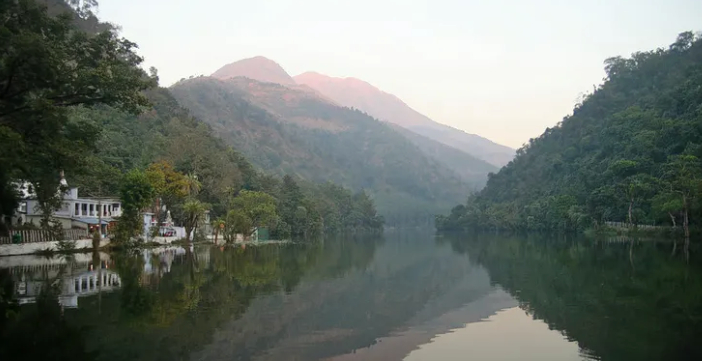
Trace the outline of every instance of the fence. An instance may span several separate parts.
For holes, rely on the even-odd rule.
[[[605,222],[606,225],[610,227],[617,228],[632,228],[632,224],[631,226],[628,222]],[[645,225],[640,224],[636,225],[633,225],[639,229],[656,229],[665,228],[667,227],[651,225]]]
[[[51,231],[45,230],[17,230],[11,232],[11,234],[0,235],[0,244],[11,244],[13,243],[12,239],[15,234],[19,234],[21,237],[20,243],[50,242],[57,241]],[[72,240],[87,239],[91,238],[86,229],[68,229],[63,231],[63,235],[62,240]]]

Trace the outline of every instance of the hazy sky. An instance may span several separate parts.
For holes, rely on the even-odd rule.
[[[122,35],[138,44],[148,66],[157,66],[164,87],[191,75],[208,75],[225,64],[248,57],[262,55],[277,61],[293,76],[306,71],[315,71],[332,76],[357,77],[401,98],[413,108],[435,120],[516,148],[559,121],[570,112],[580,94],[590,90],[603,79],[603,60],[608,57],[668,46],[680,31],[702,30],[702,0],[593,0],[589,1],[533,0],[452,1],[448,0],[362,0],[346,1],[322,0],[100,0],[99,17],[122,26]]]

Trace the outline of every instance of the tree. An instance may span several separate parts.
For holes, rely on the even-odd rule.
[[[232,201],[232,207],[235,212],[232,214],[236,220],[241,232],[247,237],[251,235],[256,227],[271,226],[277,221],[278,217],[276,213],[276,200],[270,195],[265,193],[253,191],[242,190]],[[248,229],[240,226],[242,225],[250,225]],[[230,211],[227,222],[229,225],[229,219]]]
[[[288,175],[284,175],[280,191],[278,206],[279,213],[282,221],[289,226],[290,232],[294,235],[301,235],[305,233],[307,227],[306,223],[307,211],[302,205],[305,197],[300,188],[292,177]]]
[[[186,239],[189,243],[191,240],[191,236],[193,232],[197,227],[204,216],[206,211],[209,206],[195,199],[190,199],[183,204],[184,221],[184,225],[186,233]]]
[[[660,213],[670,218],[671,222],[673,228],[677,227],[677,222],[676,220],[684,206],[681,197],[669,189],[664,189],[652,199],[652,210],[660,215]]]
[[[120,197],[122,205],[122,215],[119,220],[117,242],[127,242],[132,237],[138,237],[142,232],[143,221],[142,220],[142,210],[150,205],[154,194],[154,189],[149,180],[145,172],[136,169],[127,173],[124,178],[120,191]]]
[[[186,188],[185,188],[188,195],[189,196],[193,197],[197,196],[202,188],[202,185],[199,180],[197,176],[193,173],[188,173],[185,178],[186,182]]]
[[[689,155],[679,155],[670,158],[666,166],[666,172],[665,176],[670,183],[670,190],[679,196],[680,203],[675,203],[682,207],[681,209],[683,220],[683,227],[686,239],[689,239],[689,214],[692,203],[702,189],[702,166],[699,159],[695,156]]]
[[[215,235],[214,242],[215,245],[218,244],[218,237],[221,230],[223,230],[226,224],[225,220],[220,218],[220,219],[215,220],[212,224],[212,226],[214,230]]]
[[[227,214],[225,219],[224,238],[227,243],[232,243],[236,241],[236,234],[242,234],[247,237],[251,234],[253,227],[252,219],[241,210],[237,209],[232,209]]]
[[[175,170],[170,162],[164,160],[159,162],[151,163],[146,170],[146,175],[153,186],[155,191],[155,194],[160,197],[167,197],[173,199],[181,199],[188,196],[189,180],[185,175]]]
[[[0,161],[3,165],[0,178],[5,183],[0,189],[8,189],[8,182],[20,180],[43,184],[47,189],[58,189],[58,177],[47,178],[45,174],[56,174],[62,169],[70,174],[81,169],[85,156],[93,149],[99,130],[91,120],[70,118],[70,108],[78,106],[108,105],[136,113],[148,103],[141,91],[156,84],[156,79],[149,77],[139,66],[143,60],[134,51],[136,45],[108,30],[91,36],[75,28],[73,14],[64,14],[54,18],[48,15],[46,7],[33,0],[19,0],[0,2],[0,18],[4,19],[0,26]],[[1,199],[0,204],[11,204],[16,206],[17,198]],[[12,192],[0,192],[3,197],[13,197]]]
[[[156,200],[155,209],[156,217],[160,226],[161,218],[161,210],[162,206],[161,201],[169,208],[173,208],[177,204],[186,198],[189,194],[190,181],[188,177],[174,169],[170,162],[166,161],[160,161],[150,164],[146,171],[147,177],[154,188],[154,193]]]
[[[460,213],[438,218],[437,227],[445,230],[468,227],[513,229],[515,218],[518,229],[560,229],[565,218],[567,230],[575,230],[593,220],[596,227],[600,221],[628,222],[631,226],[640,221],[656,222],[669,220],[674,224],[682,224],[688,236],[688,228],[702,224],[702,209],[699,197],[702,170],[699,163],[702,153],[699,109],[702,105],[702,37],[690,32],[680,34],[670,48],[634,53],[629,57],[616,57],[605,60],[606,79],[592,93],[555,127],[548,129],[518,152],[515,159],[489,178],[487,184],[474,199],[478,211],[463,209]],[[567,207],[551,207],[558,199],[569,199]],[[550,221],[557,215],[558,224]]]

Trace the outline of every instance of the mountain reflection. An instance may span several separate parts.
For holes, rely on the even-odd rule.
[[[337,237],[304,244],[269,244],[232,247],[163,248],[129,253],[100,253],[53,258],[23,256],[0,258],[0,310],[2,317],[0,355],[1,360],[89,360],[419,360],[428,357],[439,361],[504,354],[510,359],[546,356],[611,360],[692,358],[702,355],[695,338],[700,325],[701,271],[693,256],[688,261],[681,252],[671,256],[671,244],[651,242],[596,242],[523,237],[463,236],[433,239],[430,234],[390,233],[383,238]],[[533,346],[515,353],[504,349],[521,344]],[[535,330],[520,335],[519,330]]]

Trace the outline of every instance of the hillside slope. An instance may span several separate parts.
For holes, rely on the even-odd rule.
[[[221,138],[240,149],[252,162],[271,172],[295,174],[310,181],[321,182],[331,180],[356,189],[367,188],[376,200],[379,212],[386,216],[389,224],[426,218],[433,210],[446,209],[458,197],[463,197],[470,187],[462,182],[457,174],[423,153],[411,142],[384,124],[359,111],[336,106],[319,97],[315,93],[271,83],[264,83],[244,78],[237,78],[224,81],[209,77],[201,77],[179,82],[170,89],[179,102],[212,127]]]
[[[641,224],[657,224],[684,225],[686,220],[699,225],[702,184],[702,39],[690,32],[680,34],[676,42],[666,49],[635,53],[628,59],[617,57],[605,60],[607,80],[556,127],[548,129],[539,137],[518,151],[515,160],[489,179],[486,187],[466,205],[457,206],[449,217],[437,217],[437,225],[440,229],[495,228],[559,230],[580,229],[601,224],[606,221],[624,221]]]
[[[470,185],[477,191],[481,188],[487,180],[488,174],[497,171],[497,167],[482,160],[476,158],[462,151],[392,123],[387,123],[396,131],[404,136],[420,149],[424,153],[432,157],[450,169],[458,173],[463,179],[471,181]]]
[[[500,145],[477,135],[468,133],[434,121],[413,109],[396,96],[385,92],[366,82],[355,78],[336,78],[313,72],[308,72],[293,77],[296,83],[306,85],[318,91],[342,105],[357,108],[379,119],[399,125],[414,132],[448,145],[499,167],[509,162],[514,156],[514,150],[508,147]]]

